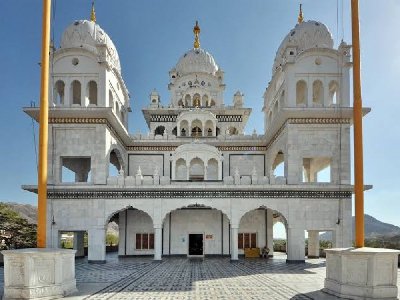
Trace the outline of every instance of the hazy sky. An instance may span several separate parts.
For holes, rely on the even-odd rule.
[[[228,1],[218,0],[186,1],[180,0],[96,0],[97,21],[113,40],[119,52],[124,80],[130,92],[133,112],[129,117],[131,133],[147,131],[140,109],[147,105],[149,92],[155,87],[160,93],[163,104],[168,104],[168,72],[176,63],[181,55],[193,46],[192,30],[195,20],[199,20],[201,28],[201,46],[213,55],[217,63],[225,72],[225,103],[231,104],[236,89],[245,94],[245,104],[254,109],[246,130],[248,134],[256,129],[259,133],[263,132],[262,95],[271,77],[271,70],[276,51],[284,37],[296,25],[299,1],[287,0],[232,0]],[[364,106],[372,107],[372,111],[364,120],[364,157],[365,183],[374,185],[374,189],[365,193],[365,212],[379,219],[400,226],[399,181],[400,162],[398,154],[400,138],[397,120],[400,109],[400,41],[398,31],[400,27],[400,0],[360,0],[363,95]],[[0,76],[0,99],[2,107],[0,111],[1,139],[0,172],[0,200],[36,204],[36,195],[21,190],[21,184],[36,184],[36,161],[32,120],[22,112],[22,106],[29,106],[31,101],[38,103],[40,67],[41,23],[42,0],[1,0],[0,5],[0,53],[3,60]],[[350,0],[303,0],[304,18],[324,22],[331,30],[336,46],[342,39],[351,44]],[[90,18],[90,0],[53,0],[54,11],[52,25],[55,44],[59,48],[62,32],[73,20]]]

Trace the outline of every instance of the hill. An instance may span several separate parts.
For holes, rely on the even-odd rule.
[[[4,204],[6,204],[16,212],[23,218],[27,220],[29,224],[37,224],[37,207],[29,204],[23,204],[11,202],[7,202]],[[110,222],[107,229],[107,232],[116,235],[117,237],[119,233],[118,230],[118,225],[114,222]]]
[[[400,236],[400,227],[390,224],[382,222],[371,216],[365,213],[365,239],[372,239],[385,236],[385,237],[389,237]],[[331,232],[327,232],[320,235],[320,240],[332,240],[332,236]],[[353,228],[352,233],[354,237],[355,218],[353,216],[352,223]]]

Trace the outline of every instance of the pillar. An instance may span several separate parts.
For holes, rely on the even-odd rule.
[[[238,260],[238,225],[231,225],[231,260]]]
[[[74,250],[76,250],[75,257],[83,257],[85,256],[84,249],[84,232],[82,231],[76,231],[78,232],[74,232],[73,247]]]
[[[271,209],[267,209],[266,212],[266,244],[267,246],[270,250],[268,255],[271,257],[273,256],[273,217],[273,213]]]
[[[319,258],[319,231],[313,230],[308,230],[308,258]]]
[[[105,242],[106,232],[105,228],[93,228],[88,230],[88,262],[91,263],[105,263],[106,246]]]
[[[162,229],[161,225],[155,225],[154,228],[154,260],[162,260]]]
[[[296,227],[294,228],[288,228],[287,231],[287,263],[304,263],[305,261],[305,239],[304,230],[305,229]]]

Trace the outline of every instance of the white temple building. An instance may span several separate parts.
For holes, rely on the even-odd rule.
[[[83,252],[83,233],[88,232],[88,261],[103,263],[106,259],[106,228],[111,219],[119,223],[119,256],[154,255],[155,261],[170,255],[200,256],[225,255],[235,260],[248,248],[268,246],[273,256],[273,224],[283,221],[287,235],[287,262],[301,262],[305,261],[305,232],[308,231],[308,256],[319,256],[319,231],[331,231],[335,247],[351,247],[352,209],[351,199],[353,190],[350,178],[350,129],[352,122],[352,108],[350,104],[350,89],[351,47],[343,42],[335,49],[331,33],[322,22],[302,20],[286,35],[278,49],[273,65],[272,77],[264,92],[264,106],[253,108],[264,112],[265,131],[260,135],[243,133],[252,109],[245,106],[244,95],[238,90],[228,102],[225,97],[224,71],[211,54],[200,46],[198,23],[194,28],[195,41],[193,48],[183,54],[169,73],[169,104],[162,105],[157,90],[151,91],[148,106],[142,110],[149,129],[149,135],[131,135],[128,130],[128,115],[131,110],[129,93],[121,73],[121,65],[117,50],[109,36],[93,19],[73,22],[63,33],[60,47],[51,53],[52,99],[49,112],[48,197],[47,220],[47,247],[59,247],[62,232],[75,232],[74,242],[79,254]],[[23,110],[38,121],[39,108],[30,107]],[[118,170],[118,175],[109,174],[110,164]],[[37,186],[29,185],[23,188],[37,193]],[[74,174],[74,179],[64,176],[65,170]],[[321,183],[321,170],[326,173]]]

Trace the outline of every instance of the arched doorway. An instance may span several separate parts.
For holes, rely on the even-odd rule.
[[[230,255],[230,218],[222,211],[207,205],[196,203],[174,209],[166,213],[163,223],[163,255],[186,255],[189,257],[203,257],[209,255]]]

